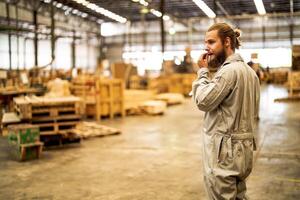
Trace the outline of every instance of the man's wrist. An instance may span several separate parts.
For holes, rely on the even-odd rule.
[[[200,68],[197,72],[198,77],[204,76],[203,75],[208,73],[209,71],[207,67],[204,67]]]

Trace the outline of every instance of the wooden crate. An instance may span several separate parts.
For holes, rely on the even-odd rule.
[[[192,89],[192,85],[193,81],[197,78],[197,75],[195,74],[183,74],[182,81],[183,88],[183,92],[182,94],[186,96],[189,96],[189,94]]]
[[[40,127],[29,124],[20,124],[16,125],[12,125],[8,126],[8,139],[9,143],[14,143],[18,145],[24,144],[33,143],[40,141],[40,133],[39,128]]]
[[[135,75],[133,76],[131,76],[129,80],[129,88],[132,89],[144,89],[143,85],[142,84],[142,79],[143,81],[142,77]]]
[[[15,159],[19,161],[23,161],[27,160],[36,159],[40,158],[42,151],[43,147],[43,143],[41,142],[35,142],[35,143],[16,145],[18,144],[10,144],[9,147],[9,151],[12,157]]]
[[[148,82],[147,88],[148,90],[152,90],[156,92],[156,93],[160,93],[167,92],[168,90],[170,80],[166,77],[161,76],[161,77],[152,78],[148,78],[147,82]]]
[[[17,125],[12,125],[8,126],[8,140],[10,152],[13,158],[22,161],[37,158],[39,158],[41,154],[43,146],[43,144],[40,140],[40,133],[39,128],[40,127],[29,124],[21,124]]]
[[[183,92],[183,88],[184,90],[182,81],[183,79],[183,75],[181,74],[172,74],[172,75],[167,78],[170,80],[168,87],[168,92],[173,93],[178,93],[182,94]]]
[[[96,120],[100,120],[102,116],[108,116],[112,118],[116,115],[118,115],[125,116],[124,101],[124,83],[122,80],[118,79],[100,79],[96,81],[95,85],[96,91],[94,99],[89,99],[91,100],[87,101],[86,108],[86,115],[89,116],[94,116]]]
[[[84,99],[85,105],[85,114],[88,116],[92,116],[96,119],[100,121],[101,117],[108,116],[112,118],[117,115],[125,116],[124,103],[124,82],[120,79],[107,79],[92,77],[86,78],[82,78],[82,77],[73,82],[72,90],[73,94],[77,95]]]
[[[294,72],[289,72],[288,81],[289,95],[292,96],[296,93],[295,92],[300,90],[300,71],[292,71]]]
[[[288,78],[288,71],[286,70],[274,70],[272,71],[271,72],[271,79],[273,83],[280,84],[285,84],[283,83],[287,82]]]

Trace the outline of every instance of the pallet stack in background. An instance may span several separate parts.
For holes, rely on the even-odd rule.
[[[65,97],[52,98],[31,96],[31,97],[26,96],[14,98],[14,103],[15,111],[18,115],[22,122],[27,122],[33,125],[38,126],[40,130],[41,140],[47,143],[50,142],[55,141],[62,145],[64,141],[80,141],[80,139],[74,135],[70,135],[69,132],[81,121],[83,113],[83,109],[82,102],[81,98],[73,96]]]
[[[129,81],[130,85],[129,84],[130,89],[143,89],[152,90],[158,93],[179,93],[185,95],[183,96],[188,96],[189,92],[190,92],[192,87],[192,83],[196,78],[196,74],[171,74],[171,75],[155,77],[156,78],[150,78],[152,77],[145,78],[137,76],[132,76]]]

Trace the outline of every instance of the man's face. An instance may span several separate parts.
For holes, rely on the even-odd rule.
[[[207,56],[208,66],[212,68],[217,68],[221,66],[224,62],[226,60],[226,56],[224,47],[223,43],[221,39],[218,35],[218,31],[216,30],[211,30],[213,31],[206,32],[205,40],[205,44],[207,52]]]

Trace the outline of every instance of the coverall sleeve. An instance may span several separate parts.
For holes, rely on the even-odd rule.
[[[215,109],[230,92],[232,87],[231,86],[231,81],[229,75],[228,77],[228,72],[225,72],[217,73],[215,77],[211,80],[209,80],[208,75],[209,72],[207,68],[202,68],[198,70],[198,76],[197,80],[194,81],[192,85],[192,98],[193,100],[196,104],[199,109],[205,112],[211,111],[211,110]]]

